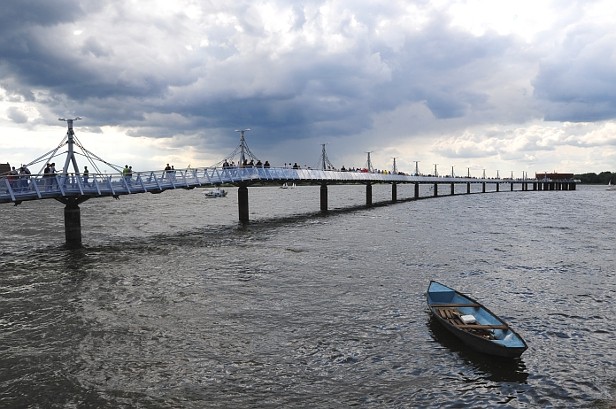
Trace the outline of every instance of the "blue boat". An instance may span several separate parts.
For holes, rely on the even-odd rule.
[[[427,303],[432,314],[437,321],[469,347],[479,352],[506,358],[517,358],[527,349],[527,345],[520,335],[515,332],[509,325],[477,301],[453,289],[435,281],[430,281],[427,293]]]

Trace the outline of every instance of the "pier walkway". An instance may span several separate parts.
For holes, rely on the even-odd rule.
[[[69,174],[39,175],[19,175],[0,178],[0,203],[20,203],[24,201],[47,199],[56,199],[62,202],[69,200],[84,201],[90,198],[126,195],[142,193],[158,193],[171,189],[192,189],[198,187],[211,187],[223,185],[279,185],[283,183],[294,183],[298,185],[369,184],[383,183],[392,184],[459,184],[466,183],[470,184],[483,183],[521,185],[536,184],[538,180],[484,179],[457,177],[410,176],[402,174],[302,169],[249,167],[243,168],[193,168],[180,170],[139,172],[130,177],[121,175],[91,174],[86,178],[82,175]]]

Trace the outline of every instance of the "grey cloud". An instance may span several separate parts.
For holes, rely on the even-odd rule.
[[[21,124],[27,123],[28,119],[27,115],[17,108],[13,107],[12,107],[7,110],[7,115],[13,122]]]
[[[605,31],[599,30],[595,27],[581,26],[571,30],[560,48],[553,54],[545,58],[540,67],[540,71],[533,82],[535,89],[535,96],[545,103],[545,116],[546,120],[581,122],[592,122],[616,118],[616,62],[611,58],[606,57],[616,53],[616,39],[611,30]]]

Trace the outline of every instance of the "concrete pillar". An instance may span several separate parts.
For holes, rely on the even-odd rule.
[[[327,213],[328,211],[328,188],[326,183],[322,183],[320,187],[320,207],[321,213]]]
[[[485,193],[486,191],[486,182],[482,182],[482,193]]]
[[[434,193],[433,196],[436,197],[438,196],[438,183],[434,183],[434,187],[433,189]]]
[[[414,185],[414,198],[417,199],[419,198],[419,192],[420,190],[419,183],[416,182]]]
[[[369,182],[366,186],[366,205],[367,207],[371,207],[372,205],[372,186]]]
[[[392,201],[393,203],[397,202],[397,185],[396,183],[392,183]]]
[[[451,183],[451,185],[450,194],[453,195],[455,194],[455,183]]]
[[[496,185],[496,192],[499,192],[500,190],[500,183],[497,182]]]
[[[71,248],[80,248],[82,245],[81,226],[80,215],[80,209],[77,201],[70,201],[66,203],[64,211],[65,233],[66,245]]]
[[[471,183],[469,182],[467,182],[467,192],[465,193],[470,194],[471,192]]]
[[[238,192],[238,200],[239,222],[245,223],[249,221],[249,198],[247,184],[243,183],[239,185]]]
[[[514,191],[514,184],[512,181],[511,184],[510,190],[513,191]]]

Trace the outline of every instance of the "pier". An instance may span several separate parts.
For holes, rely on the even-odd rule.
[[[284,167],[244,166],[220,166],[139,172],[124,175],[119,168],[117,174],[95,173],[82,174],[77,164],[74,147],[76,143],[73,128],[74,118],[67,120],[68,132],[60,146],[68,145],[67,156],[62,170],[54,174],[5,175],[0,177],[0,203],[20,204],[25,201],[52,199],[64,204],[65,235],[67,246],[81,247],[81,219],[79,205],[89,199],[111,197],[117,199],[124,195],[148,193],[158,194],[171,189],[190,189],[225,185],[238,187],[238,217],[240,222],[249,222],[249,187],[270,186],[279,186],[285,183],[299,186],[320,185],[320,211],[325,214],[328,210],[328,185],[365,185],[365,206],[373,206],[372,188],[374,184],[391,184],[391,203],[398,202],[398,185],[414,185],[412,200],[420,199],[420,185],[431,185],[432,197],[452,196],[461,190],[467,194],[472,194],[471,185],[479,185],[475,193],[500,192],[502,187],[511,191],[567,191],[576,189],[576,182],[572,179],[552,179],[547,176],[533,179],[481,178],[466,177],[409,175],[397,172],[373,172],[368,154],[368,168],[362,171],[350,171],[332,170],[323,146],[322,159],[323,169],[296,169]],[[253,155],[246,145],[242,129],[239,150],[242,165],[245,161],[245,155]]]

